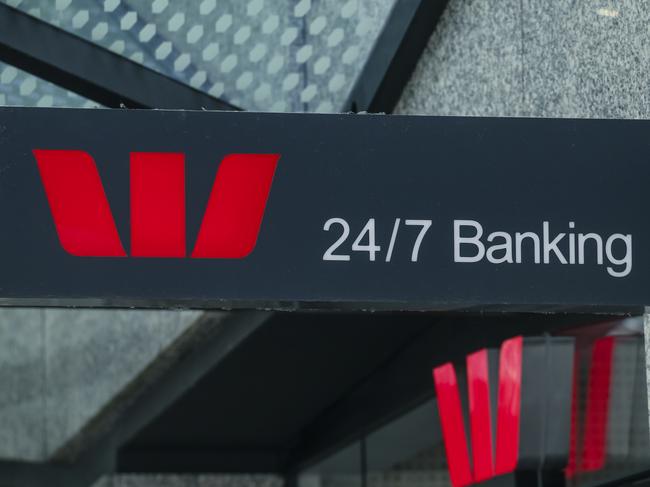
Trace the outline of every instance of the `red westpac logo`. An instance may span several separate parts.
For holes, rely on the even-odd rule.
[[[433,369],[433,374],[451,483],[455,487],[462,487],[515,471],[518,460],[520,419],[521,413],[521,385],[523,337],[516,337],[503,342],[499,355],[499,362],[496,425],[496,442],[493,435],[488,356],[488,352],[485,348],[467,356],[466,362],[472,459],[472,465],[470,461],[459,388],[454,366],[449,362]]]
[[[87,152],[75,150],[33,150],[62,248],[74,256],[123,257],[127,255],[121,240],[94,160]],[[192,258],[243,258],[252,252],[256,243],[279,154],[230,154],[224,158],[219,166],[195,244],[190,254]],[[131,240],[130,255],[134,257],[156,257],[179,258],[186,257],[185,158],[183,153],[132,152],[130,158],[130,220]]]

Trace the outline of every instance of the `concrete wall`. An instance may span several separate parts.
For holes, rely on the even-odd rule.
[[[645,0],[481,0],[451,0],[395,112],[403,114],[609,118],[650,118],[650,113],[650,29],[650,4]]]
[[[35,309],[0,309],[0,458],[38,461],[47,459],[58,453],[92,419],[132,382],[196,321],[200,313],[187,311],[146,311]]]

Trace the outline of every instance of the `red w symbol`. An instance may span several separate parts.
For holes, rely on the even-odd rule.
[[[450,363],[434,368],[433,373],[451,482],[454,487],[462,487],[515,471],[518,459],[521,399],[522,349],[523,341],[522,337],[515,337],[502,343],[499,360],[496,445],[496,455],[493,455],[493,431],[490,394],[488,359],[488,352],[484,349],[467,356],[467,375],[473,468],[471,468],[459,389],[454,366]]]
[[[61,245],[69,253],[76,256],[113,257],[126,257],[95,162],[88,153],[81,151],[57,150],[33,150]],[[232,154],[225,157],[219,166],[196,243],[191,254],[192,258],[242,258],[251,253],[255,247],[279,154]],[[130,161],[130,195],[131,255],[135,257],[186,257],[185,163],[183,153],[153,153],[133,152]]]

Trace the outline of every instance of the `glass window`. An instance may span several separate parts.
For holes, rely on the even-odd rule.
[[[367,464],[367,487],[448,487],[450,483],[446,465],[444,449],[435,400],[431,400],[368,436],[366,440]]]
[[[567,418],[566,446],[568,465],[562,474],[570,487],[596,486],[634,474],[650,471],[650,435],[648,417],[648,388],[646,378],[646,357],[641,318],[630,318],[622,321],[602,323],[565,331],[561,335],[573,337],[575,341],[573,371],[570,361],[566,373],[574,378],[567,383],[569,399],[562,404],[565,410],[557,412]],[[362,438],[365,469],[362,473],[363,487],[450,487],[451,483],[447,467],[446,454],[436,399],[432,399]],[[460,366],[457,376],[465,433],[469,432],[467,384],[463,378],[467,372]],[[309,470],[315,479],[329,478],[323,462]],[[498,354],[488,356],[493,384],[497,376],[494,367],[500,359]],[[522,429],[535,434],[540,431],[527,423],[521,425]],[[497,401],[496,385],[490,392],[491,401]],[[471,471],[471,440],[466,438]],[[531,416],[521,415],[522,421],[538,418],[533,411]],[[492,432],[496,431],[496,417],[493,409]],[[321,485],[301,483],[299,487],[321,487]],[[528,343],[533,347],[540,343],[538,338]],[[354,463],[359,454],[355,443]],[[537,356],[530,347],[531,358]],[[458,364],[465,362],[462,356]]]
[[[316,111],[329,112],[341,110],[396,0],[334,0],[326,1],[304,0],[55,0],[0,0],[148,67],[247,110],[270,111]]]
[[[363,438],[364,450],[360,442],[346,448],[300,473],[298,477],[298,487],[447,487],[451,486],[447,470],[445,453],[435,400],[430,400]],[[365,463],[365,472],[361,467]],[[364,453],[366,459],[361,461]]]
[[[354,443],[300,473],[298,477],[298,487],[362,487],[362,476],[361,443]]]
[[[605,335],[591,335],[588,328],[575,331],[577,340],[573,414],[571,441],[571,450],[567,472],[568,483],[572,486],[595,485],[650,468],[650,435],[648,421],[646,368],[646,359],[640,318],[633,318],[620,323],[606,324]]]

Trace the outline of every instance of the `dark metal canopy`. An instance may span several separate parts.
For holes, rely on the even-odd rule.
[[[346,108],[352,112],[391,113],[398,101],[430,37],[434,31],[440,16],[444,10],[448,0],[397,0],[384,29],[381,33],[349,97]]]

